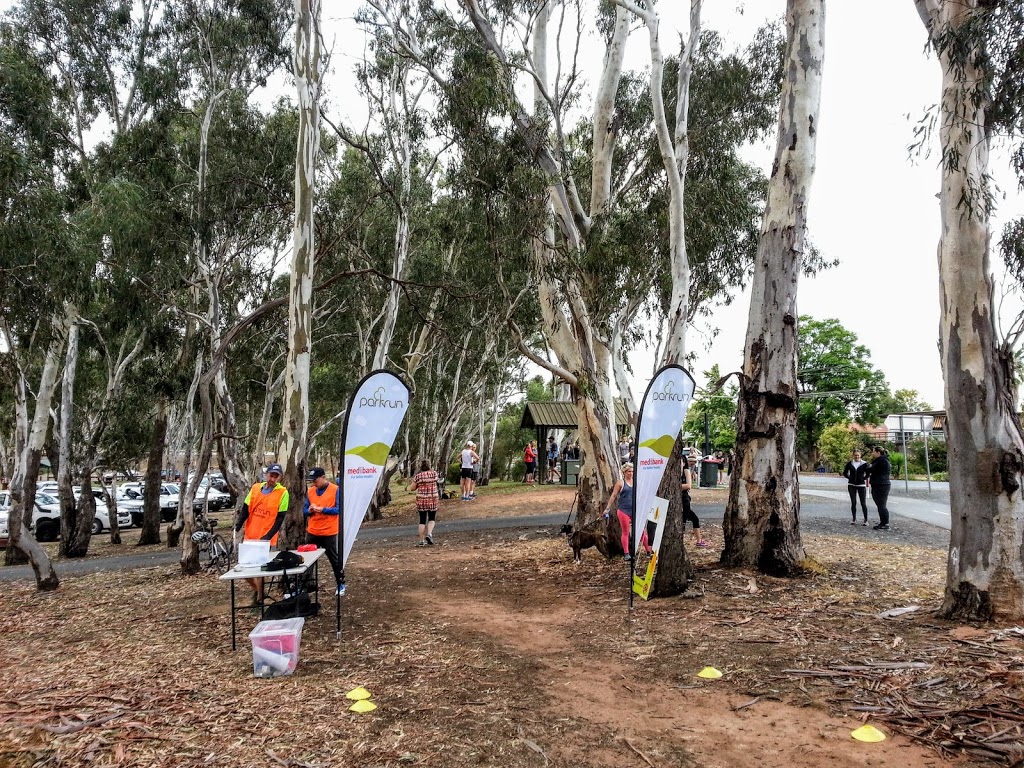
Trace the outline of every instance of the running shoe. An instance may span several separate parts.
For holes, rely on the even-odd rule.
[[[427,545],[429,546],[433,546],[434,542],[431,535],[427,535],[425,539]]]

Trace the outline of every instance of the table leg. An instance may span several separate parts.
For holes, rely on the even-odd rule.
[[[264,606],[267,593],[266,588],[266,577],[262,576],[260,577],[261,583],[261,592],[264,598],[259,600],[260,617],[260,621],[264,621]]]
[[[231,637],[232,651],[236,651],[236,604],[235,583],[235,579],[230,579],[231,599]]]

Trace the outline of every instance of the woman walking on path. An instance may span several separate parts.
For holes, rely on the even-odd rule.
[[[432,538],[432,532],[435,524],[437,511],[439,506],[438,481],[438,473],[430,469],[429,461],[423,461],[420,466],[420,472],[415,475],[409,487],[409,491],[416,491],[416,506],[419,517],[419,524],[418,528],[419,540],[417,546],[431,546],[435,543]]]
[[[866,505],[866,480],[869,470],[869,464],[862,460],[862,454],[860,450],[853,450],[852,459],[848,461],[843,470],[842,475],[848,479],[848,490],[851,502],[852,520],[851,524],[855,525],[857,521],[857,502],[858,496],[863,513],[863,526],[868,525],[868,511]]]
[[[891,485],[890,473],[892,468],[886,450],[876,445],[873,449],[873,457],[867,478],[867,483],[871,490],[871,497],[878,509],[879,517],[879,524],[873,527],[874,530],[889,530],[889,512],[886,505]]]
[[[622,477],[613,487],[605,517],[608,518],[612,509],[616,510],[621,532],[621,543],[624,554],[624,558],[627,562],[631,560],[629,541],[634,490],[633,486],[634,468],[632,463],[626,462],[622,467]],[[652,551],[647,542],[646,529],[641,539],[641,544],[648,554]]]

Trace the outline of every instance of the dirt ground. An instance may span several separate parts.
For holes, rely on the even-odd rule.
[[[564,540],[549,529],[526,528],[454,534],[425,549],[402,543],[358,543],[349,565],[342,641],[336,641],[332,600],[323,592],[326,612],[306,622],[299,666],[292,678],[254,679],[246,635],[258,618],[243,614],[238,652],[229,650],[228,588],[211,576],[182,579],[174,567],[69,577],[57,593],[40,595],[25,581],[6,585],[0,595],[0,767],[40,766],[558,766],[753,767],[1023,765],[1024,636],[1013,628],[959,628],[934,618],[945,567],[941,550],[820,535],[806,536],[810,575],[789,582],[718,568],[721,528],[707,525],[710,550],[697,551],[694,586],[686,595],[638,604],[628,620],[626,566],[589,550],[575,567]],[[487,493],[475,502],[445,504],[447,518],[508,514],[511,507],[534,515],[566,508],[563,488]],[[363,715],[350,712],[344,693],[358,685],[370,690],[379,709]],[[890,737],[877,745],[856,742],[849,733],[867,721]],[[707,665],[724,672],[720,680],[704,681],[695,674]],[[891,619],[877,614],[909,605],[920,608]],[[407,523],[398,501],[393,517]]]

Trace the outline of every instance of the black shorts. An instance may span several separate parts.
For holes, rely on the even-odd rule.
[[[461,472],[460,477],[464,479],[472,479],[474,470],[471,468],[461,468]]]
[[[536,466],[536,462],[530,461],[525,462],[526,472],[529,473],[534,473]]]
[[[424,526],[427,522],[429,518],[430,521],[435,521],[437,512],[436,508],[429,510],[418,510],[419,518],[419,524]]]
[[[557,457],[548,457],[548,465],[549,469],[555,469],[557,466]]]

